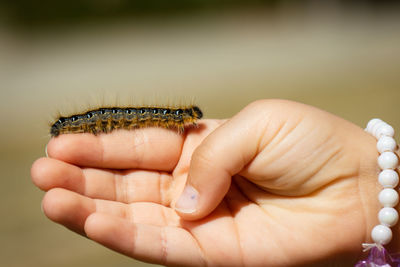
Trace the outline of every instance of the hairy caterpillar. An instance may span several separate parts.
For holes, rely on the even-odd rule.
[[[195,106],[191,106],[183,108],[149,107],[129,107],[123,108],[119,107],[105,108],[100,108],[67,117],[59,117],[57,121],[51,125],[50,132],[51,136],[55,137],[61,134],[74,133],[91,133],[95,135],[102,133],[108,133],[116,129],[131,129],[147,127],[159,127],[171,129],[177,129],[179,133],[184,131],[185,126],[192,125],[196,125],[196,121],[202,118],[203,114],[199,107]]]

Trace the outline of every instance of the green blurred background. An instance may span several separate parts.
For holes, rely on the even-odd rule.
[[[43,193],[32,185],[29,172],[30,166],[35,159],[44,155],[44,147],[48,140],[48,124],[58,112],[72,112],[82,110],[88,105],[121,103],[126,104],[193,101],[203,108],[207,118],[229,118],[253,100],[264,98],[286,98],[310,104],[332,112],[362,126],[372,117],[381,117],[400,131],[399,101],[400,97],[400,5],[390,1],[222,1],[190,0],[161,1],[90,0],[80,1],[3,1],[0,5],[0,123],[4,126],[0,131],[0,166],[3,171],[0,187],[1,218],[0,225],[0,252],[1,266],[139,266],[145,265],[108,250],[49,221],[39,209]]]

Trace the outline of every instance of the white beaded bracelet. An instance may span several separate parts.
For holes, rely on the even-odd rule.
[[[399,184],[399,175],[395,170],[398,166],[398,156],[394,153],[397,148],[397,144],[393,137],[394,135],[394,129],[387,123],[379,119],[373,119],[369,121],[365,130],[378,139],[377,148],[380,154],[378,158],[378,165],[382,170],[379,175],[378,179],[383,188],[379,195],[379,201],[383,207],[379,212],[378,217],[380,224],[375,226],[371,232],[371,236],[375,244],[363,244],[364,247],[368,249],[372,246],[382,247],[390,242],[392,238],[392,232],[390,228],[396,224],[398,220],[398,213],[394,207],[399,203],[399,196],[397,192],[394,188]]]

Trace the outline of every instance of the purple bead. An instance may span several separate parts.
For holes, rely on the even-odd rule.
[[[355,266],[356,267],[400,267],[400,256],[399,254],[395,254],[389,255],[389,254],[385,248],[378,249],[380,248],[376,247],[373,247],[370,251],[367,259],[359,261]]]

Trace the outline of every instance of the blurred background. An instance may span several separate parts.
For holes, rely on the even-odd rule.
[[[400,7],[397,1],[348,1],[212,0],[154,0],[146,1],[106,0],[56,1],[2,0],[0,6],[0,123],[4,126],[0,131],[0,166],[3,172],[0,181],[0,198],[2,218],[0,222],[0,257],[2,266],[149,266],[108,250],[49,221],[41,212],[40,205],[43,193],[32,185],[29,172],[33,160],[44,155],[45,145],[49,139],[49,124],[59,111],[65,114],[84,110],[88,105],[109,104],[176,103],[193,101],[202,107],[207,118],[228,118],[252,101],[263,98],[283,98],[303,102],[330,111],[363,127],[371,117],[381,117],[400,131],[399,103],[400,99]]]

